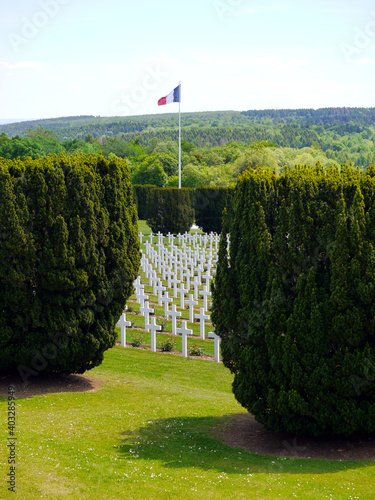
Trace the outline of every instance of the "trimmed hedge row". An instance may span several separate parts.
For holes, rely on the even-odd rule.
[[[138,213],[138,218],[141,220],[147,220],[148,216],[148,199],[151,189],[158,187],[153,185],[141,185],[133,184],[133,193]]]
[[[325,435],[336,434],[350,436],[375,432],[375,167],[368,168],[366,175],[349,166],[325,171],[319,165],[315,169],[300,168],[279,177],[261,169],[245,171],[236,186],[233,221],[224,225],[220,245],[218,266],[214,289],[212,319],[220,336],[224,363],[234,374],[233,391],[238,401],[269,429],[297,434]],[[230,246],[228,251],[227,236],[230,231]]]
[[[155,188],[150,191],[148,201],[148,217],[147,222],[153,232],[160,232],[164,234],[171,233],[175,234],[189,231],[194,221],[193,192],[190,188],[170,188]]]
[[[203,186],[195,189],[194,194],[195,222],[203,231],[208,233],[212,231],[220,234],[222,230],[222,221],[223,211],[226,207],[228,215],[232,213],[232,201],[234,189],[226,187],[207,187]]]
[[[234,190],[233,188],[214,187],[200,187],[195,189],[185,188],[179,190],[176,188],[160,188],[150,185],[133,185],[134,196],[137,204],[139,220],[148,220],[151,228],[155,231],[176,233],[180,232],[181,227],[189,229],[187,225],[192,217],[192,221],[205,232],[215,232],[219,234],[222,229],[222,217],[224,208],[227,208],[228,213],[232,213],[232,201]],[[189,192],[189,197],[181,194],[186,190]]]

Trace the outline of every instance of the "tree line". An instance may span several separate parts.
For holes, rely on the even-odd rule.
[[[182,186],[195,188],[200,185],[233,186],[236,182],[238,174],[250,166],[264,166],[278,173],[299,165],[313,166],[318,162],[326,168],[332,165],[349,164],[363,168],[375,162],[375,127],[366,124],[374,113],[372,109],[328,108],[324,110],[274,110],[239,112],[188,113],[183,119],[182,164]],[[7,135],[4,131],[0,136],[0,156],[9,159],[30,157],[35,159],[50,153],[59,154],[63,152],[69,155],[79,152],[97,154],[101,153],[108,158],[113,155],[127,160],[131,173],[131,183],[136,184],[150,184],[162,187],[178,185],[178,131],[175,114],[147,115],[125,119],[89,117],[78,117],[74,120],[57,119],[36,122],[21,135]],[[67,123],[71,124],[69,136],[62,138],[60,134]],[[50,124],[56,128],[43,128],[41,124]],[[102,135],[97,135],[96,125],[101,127]],[[118,132],[125,125],[126,132]]]

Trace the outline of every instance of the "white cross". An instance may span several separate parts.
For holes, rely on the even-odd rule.
[[[187,268],[185,273],[184,274],[185,278],[186,276],[186,285],[188,290],[190,290],[190,280],[193,276],[189,269]]]
[[[154,271],[153,272],[152,264],[151,264],[148,262],[147,261],[144,265],[144,271],[147,279],[149,279],[152,275]]]
[[[150,307],[149,308],[149,304],[148,300],[145,300],[144,303],[143,307],[140,308],[141,315],[142,314],[145,318],[145,325],[149,323],[149,315],[150,313],[154,313],[154,309]]]
[[[171,278],[171,284],[173,284],[174,290],[174,297],[177,298],[177,286],[180,282],[179,281],[175,276],[172,280]]]
[[[141,231],[139,234],[140,243],[142,244],[143,233]]]
[[[208,297],[211,296],[211,292],[209,291],[207,286],[204,286],[203,289],[203,291],[201,291],[200,295],[202,295],[204,300],[204,310],[206,311],[208,310],[208,306],[207,301],[208,303]]]
[[[201,281],[201,274],[204,270],[204,268],[202,264],[203,263],[200,263],[197,268],[197,272],[199,281]]]
[[[194,322],[194,305],[198,305],[198,301],[194,300],[194,298],[192,294],[189,294],[189,298],[188,298],[187,302],[189,309],[189,320],[191,323]]]
[[[163,278],[162,278],[165,282],[166,278],[166,271],[168,270],[168,266],[166,265],[164,261],[163,261],[161,265],[161,269]]]
[[[164,314],[167,319],[169,315],[169,303],[173,303],[173,299],[171,298],[169,298],[169,293],[166,291],[165,290],[163,300],[165,308],[165,312]]]
[[[198,300],[198,288],[201,284],[201,280],[197,277],[191,282],[194,288],[194,296],[195,300]]]
[[[185,288],[184,283],[181,283],[179,288],[178,291],[180,293],[181,303],[181,309],[184,309],[185,307],[185,293],[186,293],[189,291]]]
[[[192,330],[187,328],[187,321],[182,321],[182,327],[177,329],[177,333],[181,334],[182,338],[182,355],[183,357],[187,357],[187,335],[192,335],[193,331]]]
[[[144,287],[141,283],[140,280],[141,279],[139,275],[135,281],[134,280],[134,285],[136,293],[137,294],[139,293],[140,289]]]
[[[200,320],[200,338],[204,340],[205,338],[205,320],[208,319],[206,320],[210,319],[210,316],[209,315],[205,315],[205,311],[204,308],[200,308],[200,312],[199,314],[195,314],[195,318]]]
[[[152,279],[152,283],[151,286],[153,286],[153,294],[156,295],[157,293],[156,288],[159,283],[160,280],[159,279],[156,275],[156,272],[155,275]]]
[[[156,284],[155,289],[158,295],[158,305],[161,306],[162,306],[162,302],[163,298],[162,297],[162,293],[167,289],[162,284],[160,280],[157,285]]]
[[[220,362],[220,340],[221,340],[219,336],[213,332],[209,332],[208,334],[208,338],[213,338],[214,340],[214,354],[215,360],[216,362]]]
[[[144,303],[144,301],[149,299],[149,296],[144,293],[144,289],[142,287],[139,292],[136,296],[137,303],[138,301],[141,307],[143,307]]]
[[[212,260],[210,259],[207,263],[207,273],[211,275],[211,268],[212,270],[214,269],[214,265],[212,264]]]
[[[156,352],[156,332],[161,330],[162,329],[161,325],[158,325],[157,326],[155,316],[151,317],[151,323],[149,324],[145,324],[145,328],[151,331],[151,351]]]
[[[171,281],[173,275],[174,277],[174,274],[172,272],[170,267],[168,267],[166,273],[166,277],[168,281],[168,288],[171,288]]]
[[[152,286],[153,286],[153,283],[156,278],[157,280],[156,275],[156,271],[152,270],[149,275],[149,285]]]
[[[211,274],[207,271],[205,275],[201,277],[203,278],[201,279],[205,279],[206,281],[206,286],[209,290],[209,283],[211,278],[212,278]]]
[[[131,326],[131,322],[126,320],[126,316],[124,312],[120,317],[117,324],[120,326],[121,330],[121,345],[122,347],[126,347],[126,327],[130,327]]]
[[[181,312],[178,312],[176,308],[177,306],[174,304],[173,303],[171,311],[169,311],[169,315],[171,316],[172,320],[172,334],[176,335],[176,319],[181,316]]]
[[[186,269],[182,262],[179,268],[180,274],[180,281],[184,281],[185,271]]]

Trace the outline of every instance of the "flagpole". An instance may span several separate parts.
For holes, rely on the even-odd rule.
[[[181,189],[181,80],[179,83],[180,87],[179,106],[179,189]]]

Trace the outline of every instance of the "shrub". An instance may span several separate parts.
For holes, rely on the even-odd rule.
[[[150,191],[148,201],[148,217],[147,222],[154,233],[159,231],[164,234],[170,233],[175,234],[189,231],[194,221],[193,194],[192,190],[185,188],[155,188]]]
[[[189,347],[188,350],[189,355],[194,356],[200,356],[204,355],[205,350],[203,347],[199,347],[197,344],[193,344],[195,345]]]
[[[219,260],[213,293],[212,321],[222,340],[221,347],[224,364],[234,373],[233,391],[238,401],[269,429],[311,435],[354,435],[375,432],[375,386],[373,382],[375,370],[375,178],[370,168],[367,175],[352,168],[342,167],[341,172],[334,168],[324,171],[318,164],[315,169],[299,168],[279,177],[261,169],[244,172],[237,183],[234,218],[229,227],[225,221],[219,249]],[[227,248],[227,231],[231,233],[229,254]]]
[[[176,344],[176,342],[173,337],[170,337],[165,340],[158,343],[158,347],[164,352],[171,352],[174,348]]]
[[[168,320],[164,319],[160,321],[161,331],[163,332],[165,329],[167,325],[167,321]]]
[[[144,337],[142,334],[134,334],[134,332],[131,336],[131,339],[130,344],[134,347],[139,347],[142,345]]]
[[[63,153],[34,160],[0,160],[0,371],[7,373],[19,372],[25,377],[42,373],[81,373],[101,364],[105,350],[114,346],[117,338],[115,326],[123,310],[127,299],[133,292],[133,282],[138,274],[140,256],[136,214],[126,161],[82,154],[68,157]]]

